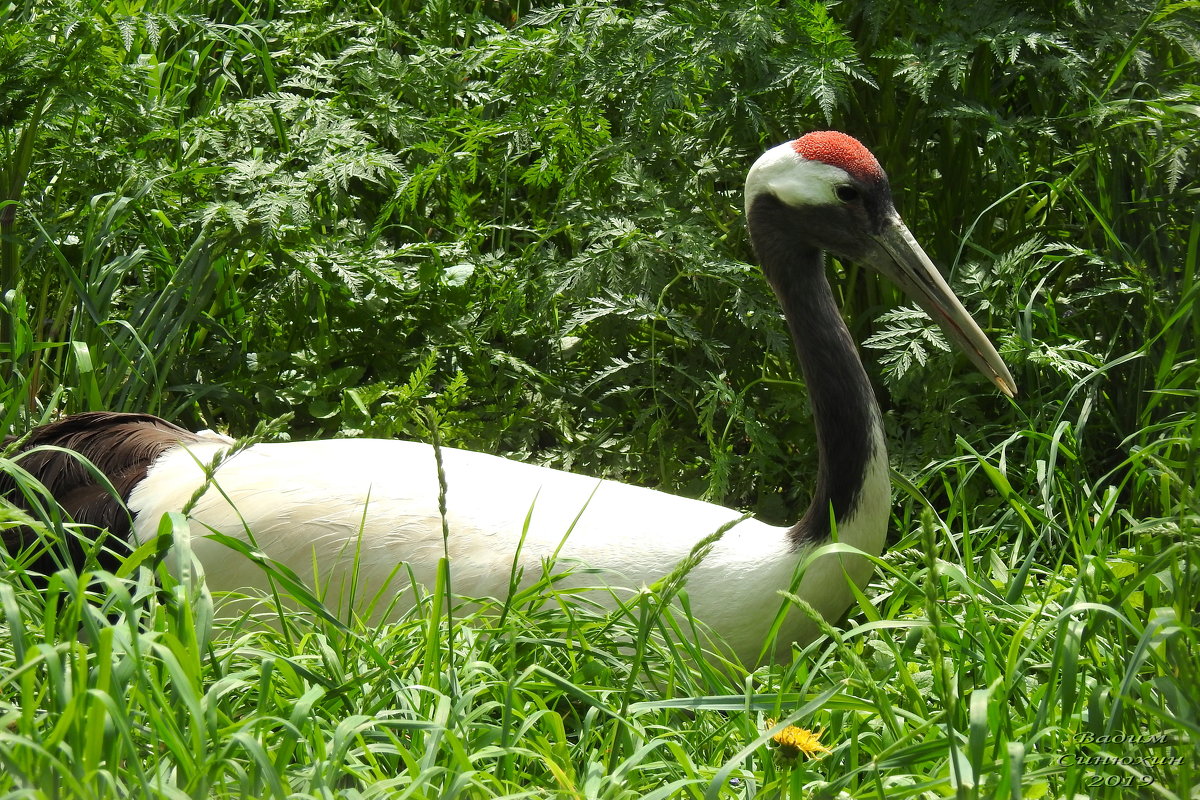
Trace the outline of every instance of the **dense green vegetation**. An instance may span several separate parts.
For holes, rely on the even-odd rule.
[[[871,587],[847,620],[785,665],[745,674],[661,644],[661,629],[686,622],[652,592],[615,617],[544,582],[492,614],[446,625],[437,586],[425,606],[391,627],[292,615],[280,634],[218,617],[201,581],[152,572],[153,548],[140,550],[118,573],[60,573],[38,584],[10,553],[0,585],[0,790],[13,797],[529,797],[1190,798],[1200,783],[1200,501],[1198,351],[1200,5],[1195,2],[702,2],[543,5],[515,2],[264,0],[16,0],[0,7],[0,434],[19,434],[63,411],[143,410],[238,435],[291,413],[290,436],[397,436],[442,442],[703,497],[783,522],[804,506],[815,455],[805,397],[777,309],[750,256],[739,203],[745,169],[766,146],[828,126],[859,136],[889,169],[899,211],[1007,358],[1022,394],[1012,403],[987,386],[890,287],[851,264],[832,264],[837,290],[885,404],[898,495],[890,545]],[[769,747],[767,717],[823,732],[824,758],[791,762]],[[185,544],[186,522],[173,518],[163,528]],[[62,537],[53,514],[32,523]]]

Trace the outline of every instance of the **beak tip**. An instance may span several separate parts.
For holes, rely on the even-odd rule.
[[[991,342],[971,317],[893,209],[882,231],[872,237],[881,249],[874,265],[877,270],[895,280],[901,288],[918,302],[967,355],[970,361],[1007,397],[1014,398],[1019,394],[1015,381]]]

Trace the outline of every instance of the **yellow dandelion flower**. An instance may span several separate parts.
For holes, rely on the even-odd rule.
[[[780,755],[788,759],[793,759],[802,754],[811,759],[833,752],[829,748],[822,744],[819,737],[823,734],[824,728],[815,732],[810,730],[789,725],[773,735],[772,740]],[[765,725],[769,729],[775,726],[776,720],[768,718]]]

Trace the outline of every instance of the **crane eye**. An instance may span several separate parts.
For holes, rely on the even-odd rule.
[[[857,201],[860,195],[857,189],[849,185],[840,185],[835,188],[835,193],[838,199],[845,203],[851,203]]]

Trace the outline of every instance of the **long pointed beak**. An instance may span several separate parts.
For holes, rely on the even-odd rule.
[[[888,257],[878,254],[872,265],[902,288],[906,294],[923,307],[979,370],[1007,396],[1014,397],[1017,393],[1016,384],[1005,364],[987,337],[966,310],[899,217],[893,215],[880,233],[872,237]]]

